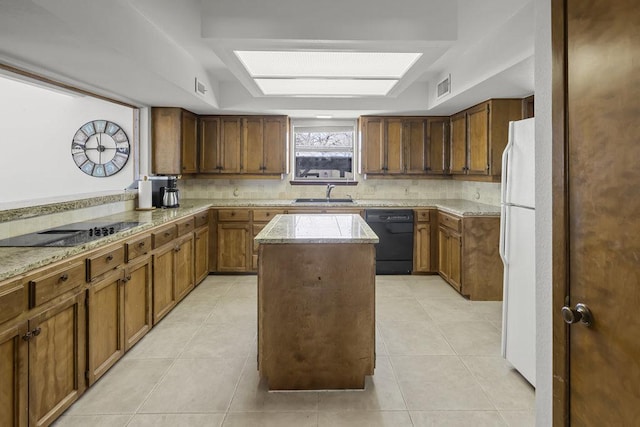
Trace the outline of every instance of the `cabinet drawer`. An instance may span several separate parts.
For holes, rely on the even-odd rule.
[[[28,308],[28,289],[23,282],[17,280],[0,285],[0,324],[18,316]]]
[[[63,266],[54,267],[39,274],[32,276],[28,282],[31,292],[31,307],[38,306],[56,297],[85,283],[85,267],[84,260],[76,260],[71,264],[67,264]]]
[[[87,281],[91,281],[102,274],[115,268],[124,263],[125,255],[124,246],[119,246],[97,254],[88,258],[87,259]]]
[[[209,211],[205,211],[199,213],[195,215],[195,227],[197,228],[208,224],[209,220]]]
[[[459,217],[453,216],[439,211],[439,224],[444,226],[455,231],[460,232],[461,230],[462,219]]]
[[[283,209],[277,210],[279,209],[253,209],[253,222],[268,222],[275,216],[279,214],[284,214],[285,211]]]
[[[195,228],[195,221],[194,217],[190,217],[190,218],[182,220],[177,222],[178,236],[181,236],[193,231]]]
[[[228,209],[226,210],[219,210],[217,214],[218,221],[224,222],[233,221],[250,221],[250,210],[232,209]]]
[[[421,209],[417,210],[414,210],[415,218],[417,222],[430,222],[431,218],[431,210]]]
[[[164,227],[152,233],[153,248],[156,249],[171,241],[177,237],[177,227],[174,225],[169,225],[171,226]]]
[[[125,243],[126,253],[126,262],[130,262],[136,258],[147,253],[151,250],[151,235],[146,235],[129,241]]]

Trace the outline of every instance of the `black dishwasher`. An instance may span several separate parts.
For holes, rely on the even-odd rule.
[[[365,220],[372,229],[379,237],[379,242],[376,246],[376,274],[411,274],[413,266],[413,236],[414,228],[413,224],[414,218],[412,210],[383,209],[370,209],[365,211]]]

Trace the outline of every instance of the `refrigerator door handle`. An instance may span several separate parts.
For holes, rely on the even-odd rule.
[[[500,230],[499,251],[500,256],[506,269],[507,260],[506,257],[506,242],[507,220],[507,209],[506,205],[502,204],[501,207]]]
[[[502,158],[501,185],[501,203],[507,203],[506,199],[508,182],[507,182],[509,159],[509,152],[513,149],[514,145],[514,122],[510,122],[509,124],[508,143],[503,153]]]

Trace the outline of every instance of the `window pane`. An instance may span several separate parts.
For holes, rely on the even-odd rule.
[[[325,126],[319,127],[305,126],[303,127],[294,127],[295,179],[310,180],[353,180],[354,126]]]

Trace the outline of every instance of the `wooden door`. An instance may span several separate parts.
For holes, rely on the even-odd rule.
[[[159,250],[153,256],[153,321],[154,325],[160,320],[175,306],[176,302],[174,283],[175,274],[174,259],[174,246],[171,244],[167,244]]]
[[[39,315],[29,320],[29,329],[33,334],[29,342],[29,392],[29,425],[34,426],[49,425],[80,397],[86,388],[85,377],[85,338],[86,334],[85,295],[84,291],[75,296],[65,300]]]
[[[208,261],[209,257],[208,251],[209,245],[209,227],[201,227],[195,231],[194,256],[195,284],[197,285],[205,279],[209,273]]]
[[[449,254],[449,282],[453,287],[459,291],[461,291],[462,254],[461,235],[456,233],[450,233],[448,238]]]
[[[181,173],[181,140],[182,136],[181,131],[181,119],[182,109],[173,107],[155,107],[151,109],[151,115],[152,171],[156,174],[177,175]]]
[[[145,256],[126,266],[123,282],[124,304],[124,331],[125,351],[127,351],[145,335],[152,328],[152,279],[151,256]]]
[[[425,174],[426,170],[427,148],[427,119],[421,118],[403,120],[403,139],[406,156],[405,165],[405,174]]]
[[[182,137],[181,141],[182,145],[181,152],[182,156],[181,161],[182,173],[198,173],[198,155],[197,148],[198,144],[197,131],[197,116],[190,112],[183,110],[182,115],[181,131]]]
[[[205,173],[216,173],[220,171],[221,164],[220,161],[220,121],[219,117],[205,116],[199,119],[200,124],[198,137],[199,139],[199,171]]]
[[[429,118],[427,122],[427,157],[426,170],[427,174],[440,175],[445,175],[448,171],[448,158],[449,136],[448,130],[449,128],[449,118]]]
[[[414,272],[432,272],[431,261],[431,227],[429,223],[425,222],[420,222],[415,225],[414,242]]]
[[[0,331],[0,426],[23,427],[28,426],[27,407],[27,385],[28,345],[23,339],[28,330],[28,323],[24,321],[12,326],[4,326]]]
[[[448,279],[450,274],[449,243],[449,233],[444,227],[439,227],[438,234],[438,272],[443,278]]]
[[[242,166],[241,160],[242,120],[238,117],[221,117],[220,120],[220,172],[223,173],[235,174],[240,173]]]
[[[100,377],[124,355],[124,334],[123,291],[122,286],[123,271],[119,269],[105,275],[105,277],[91,284],[88,293],[88,386],[92,385]]]
[[[181,238],[176,242],[174,259],[175,263],[175,289],[176,301],[179,301],[187,295],[194,287],[194,238],[193,232]]]
[[[405,158],[403,142],[403,121],[399,118],[387,118],[385,121],[385,132],[386,160],[385,173],[392,174],[401,174],[405,173]]]
[[[366,117],[362,119],[362,158],[363,162],[362,169],[363,174],[380,174],[384,173],[385,165],[385,142],[384,119],[377,117]]]
[[[554,1],[552,10],[554,63],[553,109],[554,251],[554,425],[607,426],[636,426],[640,421],[640,350],[638,304],[640,297],[640,169],[637,164],[640,157],[640,77],[638,59],[640,10],[637,0],[614,0],[606,2],[568,0]],[[590,308],[593,318],[591,326],[577,322],[569,327],[562,321],[561,306],[574,310],[579,302]]]
[[[449,169],[451,174],[465,174],[467,170],[467,141],[466,118],[466,113],[463,112],[450,117],[450,165]]]
[[[466,173],[476,175],[487,175],[489,171],[489,103],[484,103],[467,111],[468,156],[468,169]]]
[[[263,144],[263,173],[272,174],[281,174],[286,173],[287,129],[287,117],[264,117]]]
[[[264,136],[263,132],[264,120],[260,117],[248,117],[242,119],[243,125],[244,168],[242,172],[253,174],[260,174],[263,172],[264,162],[263,144]]]
[[[219,223],[217,236],[218,240],[217,249],[217,271],[222,272],[245,272],[250,270],[249,249],[249,235],[250,231],[248,223]]]

